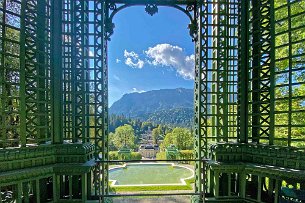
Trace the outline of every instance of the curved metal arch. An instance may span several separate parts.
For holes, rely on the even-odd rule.
[[[190,13],[191,11],[195,11],[194,10],[195,5],[187,5],[186,9],[183,8],[177,5],[158,5],[161,6],[171,7],[177,9],[181,11],[187,15],[191,22],[194,20],[192,15]],[[121,6],[117,8],[116,9],[116,5],[115,7],[110,6],[109,9],[114,11],[110,14],[109,19],[112,21],[115,15],[120,11],[126,8],[134,6],[138,6],[138,4],[125,4]],[[112,8],[114,9],[111,9]]]
[[[185,9],[180,6],[176,5],[164,5],[150,4],[146,4],[146,9],[145,7],[146,12],[152,16],[153,15],[158,12],[158,10],[157,6],[165,6],[174,8],[183,12],[190,19],[190,23],[188,27],[190,31],[190,36],[192,37],[193,41],[196,41],[197,35],[196,37],[197,30],[196,13],[196,4],[188,4]],[[108,6],[109,10],[111,10],[112,11],[105,23],[106,30],[107,34],[107,40],[110,40],[110,36],[113,34],[115,26],[113,22],[113,19],[116,14],[120,11],[126,8],[134,6],[138,6],[141,4],[132,4],[134,3],[129,4],[125,4],[119,7],[114,3],[110,3]],[[194,13],[194,18],[191,14],[192,10]],[[154,9],[156,10],[151,10]]]

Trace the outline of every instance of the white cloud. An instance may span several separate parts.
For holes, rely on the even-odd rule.
[[[94,57],[94,53],[90,50],[89,51],[89,55],[90,57]]]
[[[175,69],[179,75],[186,79],[194,79],[194,75],[195,57],[196,56],[192,55],[187,56],[184,52],[182,48],[178,46],[174,46],[169,44],[159,44],[153,47],[149,47],[147,51],[145,51],[145,53],[149,59],[148,62],[153,65],[156,66],[160,65],[163,66],[171,67]]]
[[[132,88],[131,93],[135,93],[135,92],[139,93],[143,93],[147,91],[143,90],[139,90],[136,88]]]
[[[121,60],[117,58],[116,61],[117,64],[121,62]]]
[[[126,50],[124,50],[125,64],[133,68],[139,68],[139,69],[143,68],[144,64],[144,61],[140,59],[139,60],[139,55],[134,52],[133,51],[129,52]]]
[[[117,75],[113,75],[113,78],[118,81],[120,81],[120,79]]]

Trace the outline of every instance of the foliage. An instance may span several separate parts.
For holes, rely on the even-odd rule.
[[[142,155],[138,152],[131,152],[131,160],[141,160],[142,159]]]
[[[193,109],[189,108],[176,108],[170,109],[162,110],[147,114],[143,115],[143,117],[131,118],[124,115],[120,115],[112,114],[109,117],[109,131],[114,133],[115,128],[120,126],[126,124],[132,125],[134,128],[136,133],[139,134],[144,132],[150,128],[151,129],[156,127],[161,124],[171,127],[184,127],[191,128],[193,124],[193,119],[194,113]]]
[[[136,141],[139,141],[140,136],[145,133],[148,129],[160,128],[162,131],[161,135],[162,134],[163,136],[165,131],[166,132],[172,131],[172,128],[166,125],[156,125],[150,122],[146,121],[141,121],[138,119],[136,119],[128,118],[123,115],[116,115],[112,114],[109,118],[109,131],[110,133],[114,133],[116,128],[117,128],[123,125],[131,125],[133,128],[135,133],[136,139]]]
[[[5,139],[10,142],[0,142],[0,148],[7,147],[15,147],[19,146],[18,140],[20,135],[19,124],[20,126],[20,114],[19,116],[20,108],[19,94],[20,73],[15,70],[20,70],[19,58],[16,57],[20,54],[20,47],[18,43],[20,38],[20,32],[18,29],[20,25],[20,18],[14,15],[7,15],[3,16],[4,12],[0,12],[0,22],[5,23],[10,26],[5,26],[4,30],[0,29],[0,35],[3,37],[0,40],[0,44],[1,58],[4,57],[3,64],[0,60],[0,69],[3,69],[4,76],[0,76],[5,80],[0,85],[1,94],[0,103],[0,115],[3,119],[1,123],[0,130],[0,140]],[[18,14],[20,11],[20,4],[10,0],[6,2],[6,8],[3,8],[3,1],[0,2],[0,8],[2,8]],[[3,109],[2,107],[5,105]]]
[[[179,151],[179,158],[182,159],[193,159],[194,157],[194,151],[192,150],[183,150]]]
[[[147,121],[143,121],[145,122],[142,122],[141,129],[144,131],[146,131],[153,128],[155,125],[153,125],[153,123]]]
[[[120,155],[119,156],[118,151],[110,151],[109,154],[109,160],[122,160],[122,156],[121,158]],[[130,160],[141,160],[142,158],[141,154],[138,152],[131,152]],[[124,160],[126,160],[125,158]]]
[[[194,151],[195,150],[183,150],[179,151],[179,159],[181,159],[181,162],[179,163],[192,164],[193,166],[194,162],[195,161],[183,161],[186,160],[191,160],[195,158]]]
[[[162,126],[160,124],[158,127],[153,129],[152,131],[152,135],[154,143],[155,144],[159,143],[158,142],[158,141],[163,134]]]
[[[194,151],[192,150],[180,150],[177,159],[180,159],[181,161],[181,162],[179,160],[179,163],[184,163],[190,164],[193,162],[189,161],[183,161],[184,160],[189,160],[194,159]],[[166,160],[166,153],[167,152],[163,151],[156,154],[156,159],[159,160]]]
[[[134,130],[136,135],[138,136],[148,130],[148,128],[152,129],[158,126],[153,124],[153,123],[145,121],[140,121],[139,119],[135,119],[129,118],[123,115],[119,115],[111,114],[109,118],[109,132],[115,132],[115,129],[119,127],[127,124],[132,126]]]
[[[111,151],[119,150],[124,144],[123,136],[121,132],[122,130],[122,126],[115,127],[117,125],[125,123],[123,127],[128,125],[130,130],[131,128],[135,129],[133,135],[134,133],[133,144],[130,139],[128,142],[128,147],[133,148],[137,147],[135,145],[139,142],[141,134],[145,133],[148,129],[152,129],[152,134],[155,144],[159,140],[164,138],[165,139],[164,135],[166,132],[167,138],[163,142],[163,149],[171,144],[175,144],[179,149],[192,149],[193,145],[193,138],[192,134],[190,130],[186,128],[177,127],[173,129],[165,125],[160,125],[156,126],[149,122],[142,122],[138,120],[135,120],[121,116],[112,115],[110,121],[110,125],[114,132],[110,132],[109,137],[109,147]]]
[[[169,145],[174,144],[179,150],[183,150],[192,149],[194,144],[194,138],[190,130],[184,128],[177,127],[173,129],[173,131],[166,134],[163,142],[161,145],[161,149],[165,150]]]
[[[116,128],[115,133],[110,134],[110,139],[114,146],[118,149],[123,148],[121,147],[126,146],[130,148],[134,147],[135,135],[134,130],[131,125],[126,125],[126,124],[123,126],[119,126],[121,127]]]
[[[305,130],[303,126],[305,122],[305,104],[304,106],[305,86],[304,82],[305,76],[304,64],[305,58],[305,41],[304,43],[305,35],[305,24],[304,17],[305,1],[293,1],[288,7],[287,2],[288,1],[274,0],[275,8],[280,8],[275,10],[275,19],[277,22],[275,25],[275,31],[276,35],[275,39],[275,43],[277,47],[275,53],[276,63],[275,72],[282,72],[276,75],[276,85],[278,86],[275,90],[275,96],[276,100],[275,107],[276,114],[275,115],[275,138],[280,139],[274,143],[278,145],[288,145],[287,141],[288,135],[295,139],[303,138],[305,134]],[[295,141],[290,145],[299,147],[305,145],[304,141]],[[294,17],[290,19],[287,14],[290,13]],[[293,32],[289,32],[288,29],[293,29]]]
[[[300,14],[305,11],[305,1],[295,1],[289,6],[286,5],[282,8],[276,10],[275,15],[275,20],[279,22],[275,24],[276,33],[282,33],[284,34],[277,35],[275,39],[276,46],[281,46],[276,48],[276,59],[280,59],[285,57],[289,57],[289,48],[288,43],[293,43],[292,51],[292,55],[301,55],[299,59],[295,59],[295,62],[299,61],[300,63],[304,63],[305,55],[302,56],[301,54],[304,54],[304,42],[299,41],[305,39],[304,25],[305,27],[304,14]],[[289,66],[289,60],[282,60],[276,64],[276,68],[280,70],[286,70]],[[274,0],[275,9],[288,3],[287,1],[279,0]],[[290,40],[289,33],[284,31],[287,31],[288,25],[291,21],[291,28],[299,28],[294,30],[291,34],[291,42]],[[291,15],[296,15],[289,23],[288,15],[288,11],[289,7],[291,10]],[[302,73],[304,77],[304,69]],[[297,63],[293,64],[297,66]],[[294,43],[295,42],[299,42],[301,43]],[[282,20],[286,18],[286,20]]]
[[[114,133],[116,128],[120,126],[122,126],[126,124],[133,126],[135,133],[142,133],[142,121],[138,120],[140,119],[135,119],[127,118],[127,117],[123,115],[119,115],[111,114],[109,117],[109,132],[113,132]]]
[[[166,152],[164,151],[160,152],[159,151],[156,155],[156,159],[159,160],[166,160]]]
[[[155,124],[164,124],[168,125],[172,127],[184,127],[191,128],[193,124],[194,120],[193,121],[194,114],[194,110],[191,108],[175,108],[171,109],[168,109],[157,111],[153,113],[149,114],[147,120]]]
[[[118,151],[110,151],[109,154],[109,160],[119,160]]]

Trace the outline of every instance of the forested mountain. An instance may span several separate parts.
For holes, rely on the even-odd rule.
[[[165,89],[148,91],[143,93],[134,93],[126,94],[119,100],[112,105],[110,109],[110,114],[121,115],[133,119],[138,119],[142,121],[148,121],[157,124],[164,124],[172,126],[176,126],[191,127],[192,125],[194,113],[194,93],[192,89],[176,88],[178,89]]]
[[[194,110],[190,108],[172,108],[174,109],[162,110],[158,111],[148,115],[147,121],[158,124],[165,124],[174,127],[178,126],[183,127],[192,127],[193,120],[194,114]]]

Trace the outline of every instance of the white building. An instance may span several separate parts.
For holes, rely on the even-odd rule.
[[[146,144],[148,145],[141,144],[139,148],[139,152],[142,156],[142,157],[150,159],[156,158],[156,155],[159,151],[159,146],[157,145]]]

